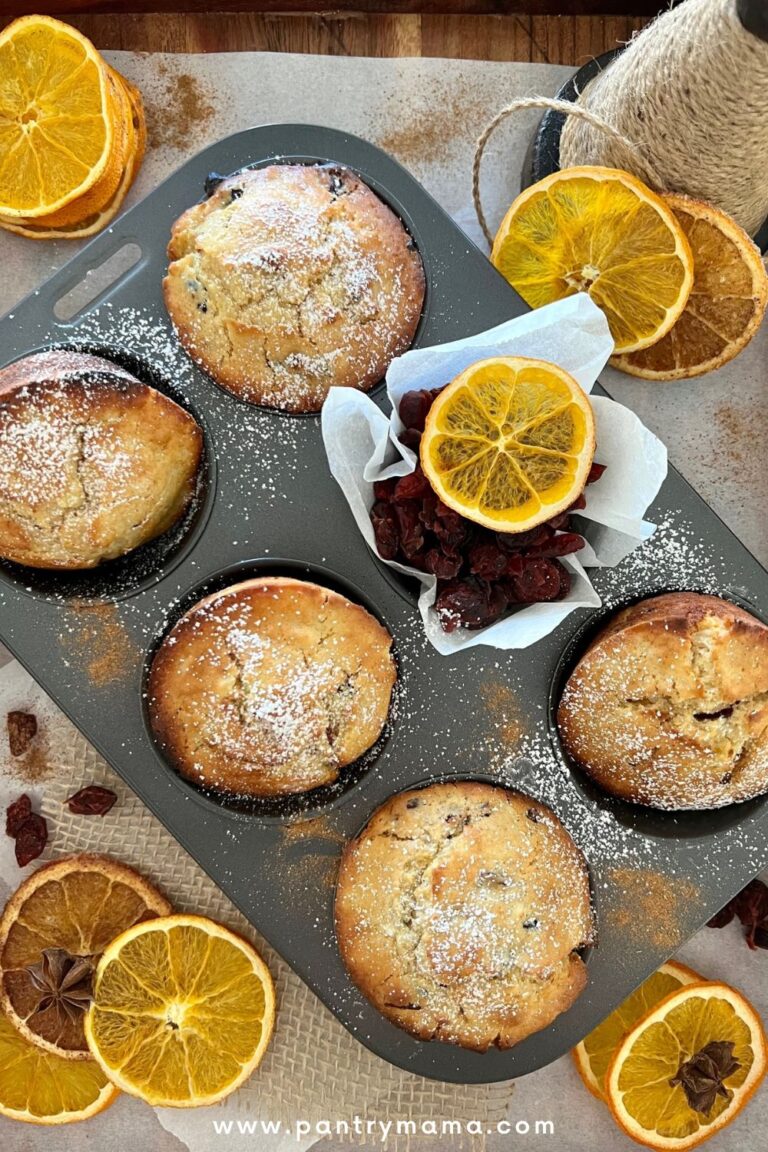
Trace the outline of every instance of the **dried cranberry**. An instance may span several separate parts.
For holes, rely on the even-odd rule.
[[[419,518],[424,526],[431,531],[434,527],[436,522],[437,516],[436,510],[438,501],[437,497],[430,489],[424,496],[419,513]]]
[[[421,389],[406,393],[401,399],[398,410],[401,420],[405,428],[423,431],[428,413],[434,398],[431,392],[425,389]]]
[[[585,544],[584,538],[576,533],[563,532],[540,544],[530,546],[526,551],[527,555],[533,557],[556,557],[571,554],[583,548]]]
[[[400,548],[405,558],[410,559],[422,549],[424,543],[423,526],[419,519],[419,508],[417,502],[411,501],[410,502],[393,505],[399,530],[400,542]]]
[[[419,451],[422,433],[417,429],[407,428],[400,434],[399,439],[402,444],[416,453]]]
[[[390,502],[393,497],[395,488],[397,481],[395,477],[383,480],[375,481],[373,485],[373,490],[374,502]]]
[[[498,580],[507,574],[509,556],[494,543],[487,543],[483,542],[474,544],[469,550],[468,557],[471,573],[490,581]]]
[[[586,482],[588,484],[594,483],[602,476],[606,469],[606,465],[599,464],[593,462],[589,473]]]
[[[435,607],[445,632],[451,632],[460,626],[470,629],[476,629],[485,627],[494,622],[502,614],[506,607],[506,598],[500,589],[470,577],[465,580],[453,581],[443,587],[436,598]]]
[[[523,570],[525,562],[525,556],[521,553],[508,553],[507,556],[506,576],[510,577],[520,575]]]
[[[525,532],[512,534],[508,533],[496,533],[496,538],[500,547],[510,550],[518,551],[539,543],[546,539],[552,534],[546,523]]]
[[[560,595],[555,599],[564,599],[570,592],[572,579],[570,571],[566,569],[563,565],[556,562],[557,564],[560,583]]]
[[[7,726],[10,752],[13,757],[21,757],[26,753],[37,732],[37,720],[33,714],[21,711],[10,711],[7,715]]]
[[[766,920],[755,929],[753,935],[753,942],[755,947],[768,950],[768,920]]]
[[[46,845],[48,836],[47,823],[41,815],[32,812],[24,821],[18,831],[15,841],[15,855],[19,867],[24,867],[32,861],[40,856]]]
[[[585,508],[587,503],[585,495],[582,493],[569,507],[567,511],[570,513],[576,512]]]
[[[707,926],[711,928],[723,928],[733,921],[735,913],[732,900],[722,908],[707,922]]]
[[[760,879],[755,879],[748,884],[738,895],[733,902],[735,912],[746,929],[745,935],[747,943],[750,948],[755,948],[755,933],[759,925],[768,918],[768,887]]]
[[[436,507],[436,517],[433,528],[434,533],[444,545],[453,548],[458,548],[470,538],[471,528],[468,522],[461,516],[438,501]]]
[[[371,512],[371,519],[377,550],[382,559],[389,560],[396,559],[399,549],[399,531],[397,519],[393,507],[383,502],[377,502]]]
[[[396,504],[408,500],[421,499],[431,490],[428,481],[421,468],[417,467],[415,471],[398,479],[395,486],[393,500]]]
[[[466,623],[467,619],[475,620],[480,618],[484,609],[484,599],[481,588],[466,581],[454,581],[448,583],[439,591],[435,601],[435,609],[444,631],[450,633]]]
[[[514,592],[514,602],[521,603],[547,602],[558,598],[560,594],[560,581],[559,566],[554,561],[544,558],[537,558],[525,564],[522,574],[510,579],[507,583],[508,588]]]
[[[6,810],[6,834],[12,838],[16,837],[21,826],[30,815],[32,811],[30,797],[26,794],[22,794],[19,798],[8,806]]]
[[[457,576],[462,566],[462,558],[460,554],[452,554],[433,547],[425,553],[425,570],[442,580],[450,580]]]
[[[66,800],[70,812],[76,814],[104,816],[111,810],[117,799],[116,793],[108,788],[96,785],[90,785],[84,787]]]
[[[427,571],[427,552],[423,548],[418,550],[406,558],[408,565],[420,571]]]

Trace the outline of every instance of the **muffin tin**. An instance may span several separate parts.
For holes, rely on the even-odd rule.
[[[206,436],[206,460],[197,509],[180,531],[96,573],[67,576],[0,566],[0,637],[99,751],[351,1032],[374,1052],[408,1071],[450,1082],[492,1082],[523,1075],[565,1053],[768,861],[768,808],[763,800],[714,813],[664,814],[615,803],[593,793],[559,752],[549,704],[596,624],[620,604],[663,590],[686,587],[730,595],[757,613],[768,606],[768,575],[674,469],[648,516],[663,525],[655,540],[616,569],[593,571],[594,582],[609,608],[574,612],[554,633],[529,650],[506,653],[482,646],[444,659],[423,638],[413,592],[370,554],[327,467],[318,417],[292,416],[253,408],[219,389],[189,362],[173,337],[160,295],[166,244],[175,217],[203,195],[206,176],[279,161],[336,162],[355,169],[403,220],[423,255],[428,291],[415,345],[431,345],[481,331],[526,310],[522,301],[407,171],[373,145],[344,133],[303,125],[270,125],[224,139],[192,159],[0,322],[1,362],[53,345],[90,349],[127,366],[139,377],[162,388],[197,415]],[[587,857],[595,901],[599,943],[588,952],[589,987],[569,1012],[510,1051],[481,1054],[414,1039],[385,1021],[352,986],[342,966],[332,931],[335,873],[342,846],[390,794],[429,780],[455,777],[484,779],[520,788],[552,806]],[[401,678],[386,738],[335,787],[294,802],[259,806],[204,794],[172,771],[152,742],[142,694],[151,653],[181,612],[210,590],[255,574],[284,572],[325,583],[369,607],[391,630]],[[140,246],[141,259],[79,315],[62,324],[54,318],[56,301],[128,243]],[[385,407],[381,386],[372,395]]]

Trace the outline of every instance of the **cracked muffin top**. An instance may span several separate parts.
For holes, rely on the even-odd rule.
[[[164,282],[165,303],[186,352],[221,385],[247,401],[294,412],[319,411],[330,387],[343,386],[367,390],[382,379],[391,360],[411,344],[421,312],[426,284],[420,257],[399,218],[353,173],[344,167],[288,164],[243,171],[220,182],[209,199],[188,209],[174,224],[168,249],[169,267]]]
[[[652,597],[619,612],[591,644],[568,679],[558,710],[558,725],[565,750],[602,789],[621,798],[660,809],[700,809],[718,807],[751,798],[768,790],[768,626],[732,603],[711,595],[683,592]]]
[[[588,876],[584,857],[550,809],[520,793],[479,782],[447,782],[399,794],[385,803],[343,853],[336,896],[336,929],[341,955],[354,982],[384,1016],[419,1039],[445,1041],[478,1051],[510,1047],[549,1024],[573,1003],[586,985],[586,968],[578,950],[592,940],[593,928]]]
[[[205,598],[184,615],[161,644],[151,668],[148,693],[151,725],[162,749],[182,775],[208,789],[261,798],[301,793],[337,781],[341,768],[357,760],[376,742],[386,723],[396,675],[389,634],[365,608],[322,586],[295,579],[278,577],[249,580]]]
[[[195,494],[202,449],[202,434],[195,420],[176,403],[109,361],[82,353],[58,350],[28,356],[0,371],[0,557],[30,566],[51,569],[87,569],[126,553],[167,531],[185,511]]]

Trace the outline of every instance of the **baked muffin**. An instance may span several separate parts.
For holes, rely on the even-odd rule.
[[[564,749],[602,789],[623,799],[660,809],[706,809],[746,800],[768,791],[768,627],[729,601],[708,595],[684,592],[651,597],[618,613],[591,644],[568,679],[558,710],[558,724]]]
[[[165,303],[185,349],[218,383],[248,401],[293,412],[318,411],[332,385],[368,389],[381,380],[392,358],[410,346],[421,314],[425,285],[421,260],[400,220],[351,170],[336,166],[288,164],[241,172],[222,181],[207,200],[190,208],[174,224],[168,249],[169,267],[164,283]]]
[[[478,782],[448,782],[396,795],[384,804],[343,852],[336,896],[336,928],[341,955],[355,984],[386,1018],[421,1040],[442,1040],[481,1052],[493,1046],[508,1048],[548,1025],[572,1004],[586,985],[586,969],[578,950],[592,939],[593,927],[586,861],[552,811],[526,795]]]
[[[162,749],[182,775],[207,789],[263,798],[299,793],[336,782],[341,769],[357,760],[378,740],[386,722],[396,674],[389,633],[364,609],[325,587],[294,579],[278,577],[248,580],[205,598],[183,616],[162,643],[152,663],[148,687],[150,723]]]
[[[165,532],[181,516],[194,496],[202,450],[202,434],[195,420],[169,398],[108,361],[88,354],[58,350],[35,354],[0,370],[0,557],[22,564],[45,569],[88,569],[126,553]]]

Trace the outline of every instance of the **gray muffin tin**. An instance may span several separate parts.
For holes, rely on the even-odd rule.
[[[409,173],[377,147],[345,133],[304,125],[269,125],[238,133],[211,146],[183,166],[0,322],[0,363],[52,345],[87,348],[123,364],[185,404],[201,422],[207,442],[197,509],[169,536],[89,575],[46,574],[8,565],[0,566],[0,637],[89,740],[351,1032],[371,1050],[403,1069],[450,1082],[494,1082],[525,1074],[563,1055],[768,862],[768,810],[761,800],[710,813],[663,814],[618,803],[595,791],[560,752],[551,718],[563,678],[595,629],[616,606],[665,589],[688,587],[729,595],[759,614],[768,608],[768,575],[674,469],[648,517],[667,524],[658,542],[644,547],[647,560],[592,574],[609,608],[574,612],[555,632],[529,650],[504,653],[484,646],[443,659],[424,640],[413,591],[369,552],[327,467],[318,419],[254,409],[225,393],[192,364],[174,341],[160,294],[170,226],[183,210],[203,196],[207,174],[291,160],[342,163],[354,169],[403,219],[423,257],[428,289],[415,345],[435,344],[481,331],[524,311],[524,303]],[[599,936],[587,954],[589,985],[572,1009],[510,1051],[469,1052],[443,1043],[421,1043],[384,1020],[347,979],[332,931],[334,885],[340,849],[392,793],[425,781],[456,777],[482,778],[520,788],[551,805],[587,856]],[[156,749],[147,724],[143,691],[151,652],[179,614],[209,590],[256,573],[290,572],[336,587],[374,612],[393,633],[400,682],[389,730],[367,761],[347,773],[340,786],[293,804],[262,806],[207,796],[180,778]],[[65,324],[55,321],[54,305],[76,284],[128,242],[141,248],[140,260],[83,313]],[[381,386],[373,395],[385,407]]]

